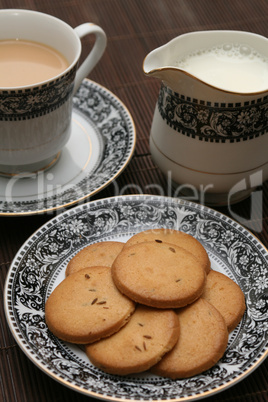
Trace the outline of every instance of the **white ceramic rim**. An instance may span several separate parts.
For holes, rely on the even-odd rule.
[[[171,71],[171,70],[183,72],[186,75],[198,81],[207,86],[215,89],[224,93],[234,94],[242,96],[247,96],[259,94],[265,94],[268,90],[268,88],[264,90],[252,92],[242,92],[229,90],[217,87],[214,85],[208,83],[181,68],[170,66],[166,66],[155,69],[150,69],[147,65],[148,60],[147,59],[148,55],[153,53],[156,55],[164,49],[170,46],[170,47],[174,46],[176,42],[186,37],[192,38],[193,43],[195,42],[195,38],[201,35],[204,36],[210,35],[214,35],[214,38],[218,34],[228,37],[234,35],[241,38],[243,36],[249,38],[251,43],[252,38],[257,38],[268,43],[268,38],[262,35],[253,32],[238,30],[201,30],[197,31],[193,31],[184,33],[172,39],[166,43],[154,49],[144,58],[142,67],[145,74],[149,76],[153,76],[158,71]],[[258,47],[255,48],[259,51]],[[266,56],[268,58],[268,52]],[[250,43],[251,47],[253,45]],[[267,48],[267,45],[264,47]]]

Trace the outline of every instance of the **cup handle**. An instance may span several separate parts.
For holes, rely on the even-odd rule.
[[[98,62],[101,58],[103,54],[106,47],[107,42],[107,38],[105,32],[98,26],[93,23],[84,23],[74,28],[74,30],[80,39],[89,34],[94,34],[96,38],[94,45],[91,51],[78,69],[76,75],[74,86],[74,93],[76,92],[81,83],[83,79],[87,77],[88,75]]]

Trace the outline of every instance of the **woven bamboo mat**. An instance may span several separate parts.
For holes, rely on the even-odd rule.
[[[55,0],[47,0],[43,2],[36,0],[0,0],[0,8],[26,8],[48,13],[60,18],[74,27],[89,20],[101,26],[106,32],[108,39],[107,49],[97,68],[88,77],[107,88],[120,98],[128,108],[135,122],[137,137],[136,149],[133,158],[122,174],[117,179],[116,187],[113,183],[91,199],[103,198],[116,195],[140,193],[159,194],[159,188],[164,189],[166,195],[173,195],[166,179],[151,159],[148,143],[151,122],[160,84],[157,80],[144,76],[142,69],[143,60],[148,52],[180,34],[194,30],[217,29],[234,29],[251,31],[268,37],[268,26],[267,22],[268,0]],[[0,303],[0,401],[9,402],[87,401],[91,398],[81,395],[61,385],[42,372],[21,352],[7,326],[1,301]],[[54,215],[13,218],[0,218],[0,291],[2,295],[6,275],[10,264],[18,249],[29,236],[44,223]],[[208,399],[212,402],[264,402],[268,400],[267,383],[267,366],[267,361],[245,380],[228,390]],[[262,190],[263,196],[261,208],[262,216],[251,210],[250,200],[246,200],[232,207],[233,213],[248,220],[252,231],[268,247],[268,184],[264,183]],[[92,44],[92,39],[83,39],[83,45],[87,50]],[[217,209],[227,215],[229,211],[224,207]]]

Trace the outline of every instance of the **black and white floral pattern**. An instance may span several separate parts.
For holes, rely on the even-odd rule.
[[[66,189],[48,197],[45,192],[41,197],[34,198],[30,201],[24,201],[22,197],[14,197],[14,199],[0,200],[0,215],[11,214],[33,214],[39,211],[45,211],[59,209],[87,198],[104,188],[110,182],[121,173],[130,160],[135,148],[136,136],[134,124],[130,114],[121,101],[117,98],[108,90],[89,80],[85,79],[78,90],[73,99],[73,109],[88,121],[100,136],[104,146],[103,152],[95,169],[89,173],[85,175],[75,187],[70,186]],[[32,176],[28,180],[33,180]],[[3,199],[4,194],[1,194]]]
[[[28,357],[43,370],[59,381],[85,394],[109,400],[170,400],[181,401],[197,399],[210,395],[235,384],[251,372],[263,361],[268,349],[268,324],[267,320],[268,304],[268,253],[264,246],[248,231],[232,220],[211,209],[187,201],[165,197],[139,195],[116,197],[84,204],[59,215],[39,229],[22,247],[13,262],[6,280],[5,293],[5,305],[7,318],[11,329],[17,341]],[[221,361],[209,370],[201,374],[185,380],[172,380],[147,374],[143,374],[124,377],[109,375],[91,365],[87,358],[70,345],[60,341],[49,332],[45,324],[44,307],[46,299],[58,282],[63,279],[67,263],[78,250],[91,243],[109,239],[123,241],[139,231],[158,227],[175,228],[195,236],[204,246],[209,254],[213,268],[223,272],[237,282],[245,294],[247,310],[240,324],[230,335],[228,347]]]
[[[69,99],[73,91],[74,81],[77,65],[67,73],[58,79],[56,79],[46,84],[22,90],[0,90],[0,120],[9,121],[32,119],[39,116],[44,115],[58,108]]]
[[[227,142],[225,141],[236,142],[248,140],[268,133],[268,96],[261,98],[254,102],[248,102],[231,104],[227,103],[214,103],[186,97],[175,92],[163,84],[161,85],[158,101],[158,109],[162,117],[168,125],[181,134],[194,138],[196,137],[200,140],[212,142]]]

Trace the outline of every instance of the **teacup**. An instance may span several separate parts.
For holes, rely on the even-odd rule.
[[[160,78],[162,82],[153,118],[150,137],[150,149],[155,162],[174,184],[177,194],[187,195],[193,199],[198,196],[200,201],[212,205],[229,204],[237,202],[250,195],[255,188],[268,178],[268,57],[268,39],[260,35],[239,31],[199,31],[182,35],[148,54],[144,61],[143,69],[147,75]]]
[[[96,65],[102,56],[106,47],[106,36],[104,31],[98,26],[92,23],[85,23],[73,29],[73,28],[61,20],[46,14],[29,10],[8,9],[0,11],[0,24],[1,28],[0,41],[21,40],[31,43],[39,44],[59,53],[67,63],[61,72],[57,73],[46,79],[28,84],[1,84],[0,91],[0,174],[9,175],[36,172],[52,166],[57,160],[62,149],[69,139],[71,131],[72,97],[83,80]],[[95,44],[83,62],[78,68],[82,47],[80,39],[89,34],[95,34]]]

